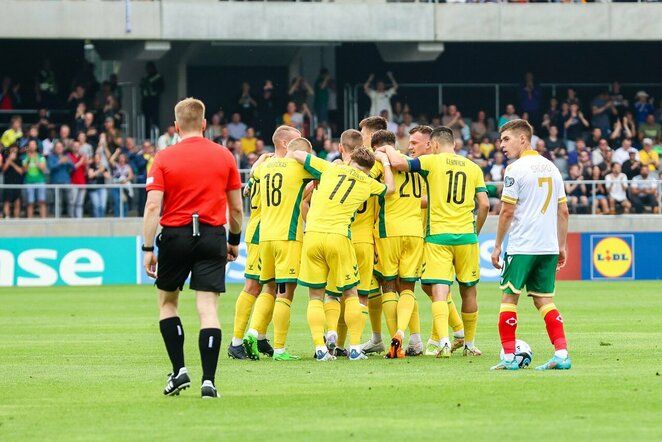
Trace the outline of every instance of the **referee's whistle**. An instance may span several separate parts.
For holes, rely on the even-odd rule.
[[[192,216],[192,236],[197,237],[201,236],[200,235],[199,216],[197,212],[194,212]]]

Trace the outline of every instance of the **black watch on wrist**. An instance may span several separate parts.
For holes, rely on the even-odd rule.
[[[155,248],[153,247],[155,246],[148,247],[143,244],[141,248],[142,251],[145,252],[153,252]]]

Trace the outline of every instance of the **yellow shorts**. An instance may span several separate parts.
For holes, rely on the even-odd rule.
[[[261,271],[260,248],[259,244],[247,243],[247,257],[245,267],[245,278],[259,281]]]
[[[304,286],[312,288],[324,288],[328,285],[332,292],[341,293],[359,284],[359,271],[355,252],[351,242],[346,236],[332,233],[308,232],[304,234],[301,271],[299,277],[299,283]]]
[[[425,242],[424,262],[422,268],[421,284],[443,284],[452,285],[454,275],[460,284],[467,286],[472,286],[478,283],[480,276],[479,247],[477,243],[473,244],[457,245],[442,245]]]
[[[380,279],[388,281],[398,278],[404,281],[413,282],[417,281],[420,277],[424,251],[424,241],[422,237],[406,236],[383,238],[376,238],[376,251],[377,261],[374,272]]]
[[[298,241],[286,241],[264,241],[260,243],[259,252],[262,267],[259,280],[260,284],[265,284],[275,280],[276,283],[296,283],[299,275],[301,256],[302,243]]]
[[[359,283],[357,287],[358,294],[362,296],[367,296],[373,293],[379,292],[379,286],[373,275],[374,255],[374,244],[366,242],[360,243],[352,243],[356,255],[359,272]],[[333,281],[327,281],[326,293],[333,296],[340,296],[343,294],[338,292],[333,283]]]

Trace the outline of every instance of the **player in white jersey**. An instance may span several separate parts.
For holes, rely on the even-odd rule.
[[[535,368],[539,370],[572,368],[568,353],[562,317],[553,303],[556,271],[565,265],[567,255],[566,242],[569,215],[563,181],[559,171],[554,164],[538,154],[531,146],[532,128],[526,120],[511,120],[500,128],[501,147],[509,159],[516,161],[506,168],[502,198],[503,203],[499,218],[496,241],[491,259],[494,267],[502,270],[500,287],[503,293],[498,324],[504,355],[501,361],[491,369],[498,370],[516,370],[520,367],[514,357],[517,322],[516,308],[520,293],[525,288],[544,319],[550,340],[555,349],[554,356],[546,363]],[[501,249],[505,236],[510,228],[510,235],[503,266],[500,262]]]

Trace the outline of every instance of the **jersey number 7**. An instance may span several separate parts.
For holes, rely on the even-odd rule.
[[[543,184],[547,184],[548,185],[547,194],[542,208],[541,211],[542,214],[545,214],[549,206],[551,200],[552,192],[552,178],[550,177],[539,177],[538,180],[538,186],[543,188]]]
[[[349,187],[344,194],[340,200],[340,204],[343,204],[349,195],[356,183],[356,179],[352,178],[348,179],[346,174],[341,174],[337,176],[339,176],[339,180],[334,189],[329,196],[329,200],[332,200],[345,180],[350,183]]]

